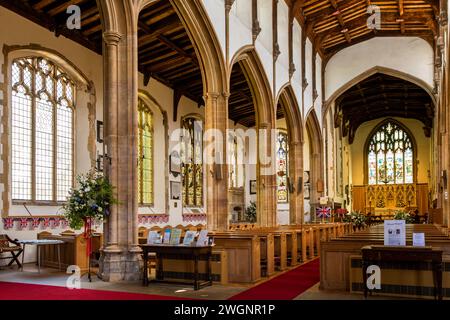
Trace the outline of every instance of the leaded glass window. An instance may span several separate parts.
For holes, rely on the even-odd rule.
[[[183,131],[180,155],[183,163],[182,169],[183,189],[183,205],[191,207],[199,207],[203,205],[203,126],[202,121],[194,117],[185,117],[182,122],[182,127]]]
[[[277,148],[276,150],[277,154],[277,199],[279,203],[284,203],[288,201],[288,186],[287,188],[288,180],[288,136],[286,132],[282,131],[278,131],[276,144]]]
[[[12,200],[31,201],[65,201],[73,182],[73,110],[75,106],[75,84],[65,72],[55,64],[43,57],[27,57],[15,59],[12,63],[11,70],[12,103],[11,112],[11,164]]]
[[[413,164],[414,154],[413,146],[411,138],[408,134],[401,126],[394,122],[388,121],[380,126],[374,135],[370,138],[368,148],[368,183],[373,185],[376,184],[398,184],[413,183],[414,163]]]
[[[138,154],[139,158],[138,165],[138,202],[142,205],[149,205],[153,204],[153,116],[150,109],[141,98],[138,101],[138,111],[139,115],[138,124]]]

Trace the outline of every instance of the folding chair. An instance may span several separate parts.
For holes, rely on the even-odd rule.
[[[0,234],[0,259],[10,259],[10,260],[7,266],[11,266],[15,261],[19,268],[19,270],[22,266],[20,262],[19,262],[18,258],[23,251],[21,245],[17,242],[17,238],[16,240],[12,240],[8,235],[4,234]],[[5,256],[5,257],[1,254],[10,252],[11,256]]]

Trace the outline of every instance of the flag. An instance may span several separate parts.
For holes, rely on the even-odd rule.
[[[316,213],[317,217],[322,218],[327,218],[331,217],[331,208],[329,207],[319,207],[317,208],[316,209]]]

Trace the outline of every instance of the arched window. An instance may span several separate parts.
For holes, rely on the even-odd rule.
[[[11,112],[11,137],[12,199],[23,201],[65,201],[69,190],[73,184],[73,110],[75,106],[75,84],[63,70],[50,61],[42,57],[26,57],[13,60],[11,70],[12,107]]]
[[[414,182],[414,150],[412,140],[408,133],[397,122],[387,121],[381,125],[369,139],[368,144],[368,183],[372,185],[379,184],[406,184]]]
[[[276,144],[277,148],[277,199],[279,203],[284,203],[288,202],[288,190],[287,186],[288,174],[288,153],[289,149],[288,144],[288,136],[286,132],[282,131],[278,131]]]
[[[182,172],[183,186],[183,205],[191,207],[199,207],[203,205],[203,161],[202,157],[203,153],[203,124],[201,120],[195,117],[187,117],[182,120],[182,127],[183,131],[181,147],[181,157],[183,164]]]
[[[139,129],[138,132],[138,153],[139,157],[138,166],[138,201],[140,205],[153,205],[153,116],[150,109],[143,100],[139,98],[138,101],[138,110],[139,114],[138,125]]]

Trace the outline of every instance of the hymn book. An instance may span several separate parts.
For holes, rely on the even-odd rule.
[[[193,241],[196,235],[196,232],[194,231],[187,231],[183,240],[183,245],[190,246]]]
[[[172,229],[172,232],[170,238],[169,244],[172,245],[178,245],[180,244],[180,240],[182,231],[181,229],[174,228],[176,229]]]

